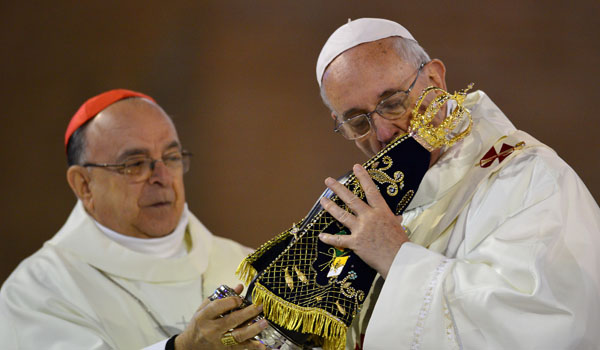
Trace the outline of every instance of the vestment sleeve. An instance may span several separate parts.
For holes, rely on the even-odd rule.
[[[599,284],[598,280],[599,264],[597,256],[600,251],[600,210],[578,176],[550,151],[542,150],[517,157],[478,189],[471,202],[457,220],[452,234],[464,235],[455,257],[451,258],[411,243],[404,244],[396,256],[376,305],[366,333],[365,349],[409,348],[414,349],[541,349],[596,348],[599,335],[594,329],[600,320]]]

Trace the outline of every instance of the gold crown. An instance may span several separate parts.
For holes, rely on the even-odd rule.
[[[417,101],[412,113],[413,116],[410,123],[409,132],[414,139],[431,152],[432,151],[443,146],[450,146],[461,140],[470,133],[472,126],[472,119],[469,111],[462,104],[466,97],[467,93],[473,86],[472,82],[468,87],[451,94],[441,88],[430,86],[424,89]],[[443,120],[438,126],[434,126],[432,122],[444,104],[452,100],[456,101],[456,106],[452,112],[447,116]],[[422,105],[425,99],[431,93],[438,94],[427,107],[423,113],[419,113]],[[463,121],[465,117],[468,118],[469,124],[464,130],[453,136],[453,131]]]

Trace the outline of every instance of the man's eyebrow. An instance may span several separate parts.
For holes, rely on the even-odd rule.
[[[118,162],[122,161],[132,156],[137,156],[142,155],[146,156],[150,153],[147,149],[139,148],[134,148],[126,150],[117,158]],[[163,150],[164,151],[174,148],[178,148],[178,150],[181,146],[179,142],[175,140],[166,146]]]
[[[359,114],[365,114],[369,112],[369,111],[363,109],[355,108],[351,108],[342,114],[342,120],[346,120],[349,118]],[[383,99],[388,97],[397,92],[401,91],[402,90],[394,89],[387,89],[379,95],[380,101],[377,102],[381,102],[381,99]]]
[[[177,141],[175,141],[177,140],[173,141],[168,145],[163,149],[166,150],[173,148],[181,148],[181,144]]]
[[[401,91],[402,90],[394,89],[389,89],[387,90],[386,90],[379,95],[379,97],[383,99],[384,98],[388,97],[397,92]]]
[[[128,149],[121,153],[117,159],[117,162],[123,161],[129,157],[139,155],[146,155],[149,153],[147,149],[138,148],[134,148],[132,149]]]
[[[359,114],[368,113],[366,110],[357,108],[352,108],[343,113],[342,118],[342,120],[347,120],[347,119],[357,115]]]

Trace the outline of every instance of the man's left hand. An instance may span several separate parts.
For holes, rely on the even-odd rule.
[[[327,178],[324,183],[353,211],[351,213],[341,208],[331,200],[322,197],[320,203],[326,211],[351,231],[351,235],[334,235],[323,233],[319,235],[320,240],[329,245],[351,249],[364,261],[378,272],[382,277],[386,278],[393,261],[402,244],[409,240],[404,229],[401,224],[403,217],[394,215],[374,184],[367,171],[361,165],[355,164],[353,170],[363,189],[368,203],[366,203],[337,181],[332,178]]]

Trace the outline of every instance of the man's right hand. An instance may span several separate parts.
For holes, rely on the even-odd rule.
[[[252,305],[240,310],[235,309],[241,305],[242,299],[238,297],[228,297],[223,299],[219,299],[212,301],[206,299],[199,308],[185,330],[175,338],[175,350],[200,349],[267,349],[264,345],[252,338],[265,328],[267,327],[267,321],[263,319],[248,325],[246,322],[254,318],[262,312],[262,306]],[[222,343],[221,339],[225,333],[229,332],[232,328],[231,334],[238,345],[226,346]],[[238,295],[243,291],[243,285],[239,285],[234,289]],[[235,310],[222,317],[220,316],[232,310]]]

